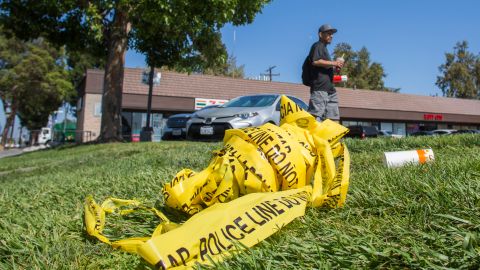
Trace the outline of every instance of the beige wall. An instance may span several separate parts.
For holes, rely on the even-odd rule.
[[[84,94],[82,108],[78,113],[77,128],[77,136],[76,140],[79,142],[87,142],[91,140],[95,140],[99,136],[101,124],[101,114],[99,114],[101,106],[102,94]]]

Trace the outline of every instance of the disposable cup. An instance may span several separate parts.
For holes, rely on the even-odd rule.
[[[422,149],[418,150],[401,151],[389,152],[384,152],[384,164],[390,168],[403,166],[407,164],[423,164],[434,160],[434,154],[432,149]]]

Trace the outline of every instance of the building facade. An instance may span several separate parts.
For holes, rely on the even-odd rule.
[[[457,129],[480,129],[480,100],[472,100],[424,96],[388,92],[365,90],[355,90],[337,87],[340,111],[340,120],[343,125],[369,125],[398,134],[406,135],[421,130],[428,130],[448,128]],[[195,101],[200,99],[227,100],[244,95],[263,93],[276,93],[292,95],[297,97],[308,103],[309,97],[309,88],[301,84],[278,82],[271,82],[205,75],[179,73],[162,71],[160,83],[153,87],[151,125],[154,129],[153,141],[160,140],[165,119],[172,114],[192,112],[197,108]],[[88,69],[79,92],[79,100],[77,106],[77,141],[84,141],[97,138],[100,132],[101,114],[101,102],[104,74],[103,70],[94,70]],[[125,139],[136,138],[146,121],[148,85],[142,83],[143,69],[126,68],[125,71],[122,100],[122,118],[123,132]]]

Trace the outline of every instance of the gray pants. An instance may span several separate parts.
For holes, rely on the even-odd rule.
[[[316,117],[317,121],[322,121],[327,118],[331,120],[339,120],[340,118],[338,104],[338,98],[336,92],[329,94],[325,91],[311,91],[311,94],[309,104],[308,112]]]

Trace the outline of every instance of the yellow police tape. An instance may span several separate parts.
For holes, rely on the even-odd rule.
[[[227,130],[224,139],[224,148],[214,152],[214,157],[207,168],[197,173],[189,169],[181,170],[170,183],[165,184],[163,191],[166,205],[183,211],[194,216],[181,225],[170,222],[161,212],[154,208],[147,208],[137,201],[109,198],[99,206],[91,196],[87,197],[85,207],[85,221],[87,233],[103,242],[141,256],[149,263],[163,269],[174,267],[190,267],[198,263],[208,264],[214,261],[220,261],[227,255],[246,247],[251,247],[266,238],[297,217],[304,215],[306,205],[319,206],[340,207],[345,203],[349,182],[350,157],[346,146],[339,140],[348,132],[348,128],[327,119],[321,123],[285,96],[281,96],[281,117],[280,126],[267,123],[259,127]],[[105,214],[116,212],[122,216],[138,210],[145,210],[154,212],[162,221],[150,237],[130,238],[112,242],[102,233],[105,223]]]

